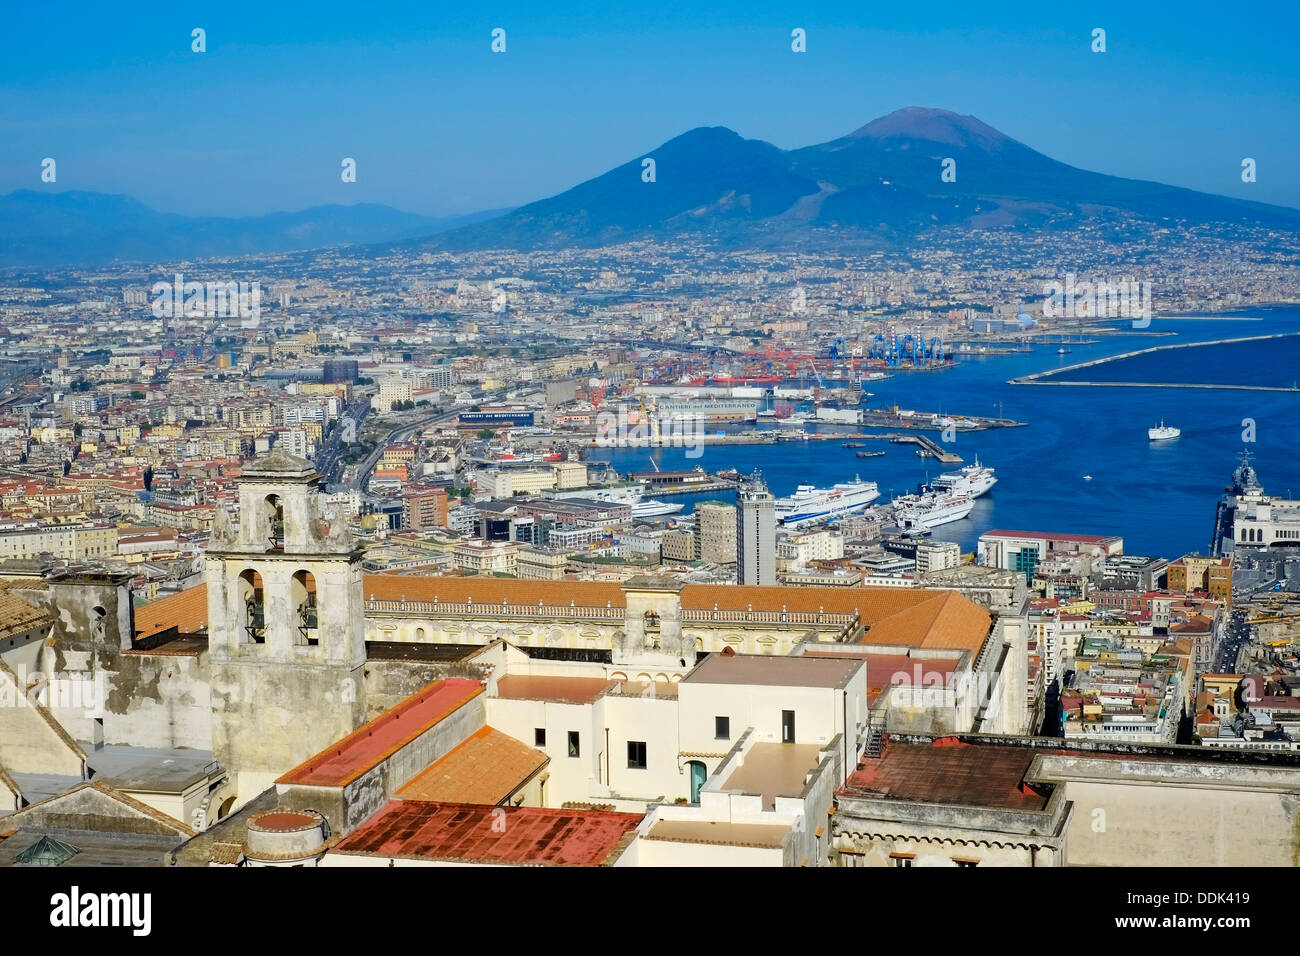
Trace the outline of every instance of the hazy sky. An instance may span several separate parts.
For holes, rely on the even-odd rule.
[[[716,3],[706,12],[689,3],[461,3],[232,2],[141,6],[103,1],[83,4],[9,3],[0,14],[0,189],[80,189],[129,194],[163,211],[243,216],[333,202],[372,201],[434,215],[519,204],[561,191],[699,125],[720,125],[787,148],[833,139],[901,106],[934,106],[971,114],[1051,157],[1088,169],[1300,207],[1300,61],[1295,52],[1300,3],[998,2]],[[46,156],[57,159],[57,185],[40,184],[40,163]],[[1248,186],[1239,180],[1243,156],[1258,161],[1258,182]],[[357,159],[357,183],[339,181],[342,158]],[[191,53],[191,29],[206,29],[207,53]],[[807,31],[807,53],[791,53],[791,29]],[[1107,53],[1091,53],[1091,31],[1107,30]],[[491,53],[491,30],[506,29],[506,53]]]

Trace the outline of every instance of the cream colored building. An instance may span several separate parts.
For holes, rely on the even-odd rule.
[[[518,542],[477,540],[465,542],[455,546],[452,553],[455,566],[464,570],[482,573],[515,575],[518,554],[524,546]]]
[[[394,376],[382,379],[378,384],[378,390],[375,402],[375,410],[380,413],[390,412],[394,403],[400,401],[409,401],[413,400],[412,382],[408,378]]]
[[[558,490],[568,490],[584,488],[588,485],[588,468],[582,461],[563,461],[555,463],[552,467],[555,478],[554,488]]]
[[[840,560],[845,556],[843,534],[835,529],[819,529],[805,532],[789,534],[778,541],[777,550],[778,558],[789,563],[792,569],[800,569],[815,561],[829,561]]]
[[[554,470],[531,469],[513,469],[494,472],[487,476],[488,491],[494,499],[509,498],[517,494],[528,495],[556,489],[557,474]]]
[[[527,580],[560,580],[564,578],[568,557],[566,553],[541,550],[525,546],[516,553],[516,573],[519,578]]]
[[[0,528],[0,560],[31,559],[47,552],[57,558],[75,561],[111,559],[116,556],[118,533],[116,526],[103,522],[83,521],[66,524],[54,524],[39,522],[16,523],[8,528]]]

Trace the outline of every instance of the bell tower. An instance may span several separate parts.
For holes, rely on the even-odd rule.
[[[219,511],[206,557],[214,757],[237,778],[240,804],[266,789],[279,776],[363,724],[365,711],[363,669],[365,658],[361,554],[342,521],[326,515],[321,505],[319,478],[310,462],[274,448],[269,454],[246,465],[241,476],[238,529]]]

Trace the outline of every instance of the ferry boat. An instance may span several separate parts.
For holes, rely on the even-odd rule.
[[[838,483],[827,489],[819,489],[812,485],[800,485],[792,495],[777,499],[775,506],[775,515],[777,522],[787,527],[792,527],[835,518],[863,510],[879,497],[880,493],[876,483],[855,478],[854,482]]]
[[[899,528],[906,532],[915,532],[936,527],[966,518],[973,508],[974,502],[969,495],[959,495],[930,492],[917,497],[906,504],[896,512],[895,519]]]
[[[988,492],[998,480],[994,475],[994,468],[981,465],[977,455],[974,464],[966,466],[955,472],[941,474],[932,483],[933,489],[939,492],[956,495],[966,495],[973,499],[981,496]]]
[[[1162,419],[1159,425],[1148,429],[1148,436],[1150,441],[1158,441],[1169,440],[1177,438],[1181,435],[1181,430],[1173,426],[1167,426]]]

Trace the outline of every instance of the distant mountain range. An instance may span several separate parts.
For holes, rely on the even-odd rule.
[[[562,194],[520,207],[506,215],[447,232],[417,245],[428,249],[535,248],[600,245],[620,241],[706,233],[735,245],[780,245],[822,230],[895,240],[941,225],[1068,227],[1087,220],[1128,220],[1261,225],[1300,231],[1300,211],[1086,171],[1053,160],[976,119],[943,110],[912,107],[889,114],[831,142],[785,151],[763,141],[747,140],[725,127],[696,128]],[[643,158],[655,160],[655,182],[642,181]],[[942,162],[955,159],[955,182],[942,181]]]
[[[299,211],[238,218],[198,217],[161,213],[127,196],[80,191],[48,192],[21,190],[0,197],[0,266],[96,265],[111,262],[170,262],[178,260],[314,249],[338,245],[379,243],[412,237],[424,237],[502,214],[497,210],[441,219],[411,214],[380,204],[324,205]]]
[[[127,261],[168,262],[183,259],[306,250],[348,244],[368,244],[376,253],[396,248],[411,251],[588,247],[632,240],[704,235],[734,248],[795,246],[818,239],[842,245],[857,236],[874,242],[897,242],[937,226],[1067,228],[1088,221],[1255,225],[1300,232],[1300,210],[1090,172],[1053,160],[970,116],[912,106],[881,117],[842,138],[788,151],[720,127],[695,128],[563,193],[511,210],[497,210],[439,220],[372,204],[319,206],[299,212],[240,218],[189,217],[157,212],[128,197],[96,193],[19,191],[0,198],[0,266],[39,266]],[[955,181],[942,181],[942,162],[955,159]],[[654,182],[643,181],[643,159],[654,159]]]

